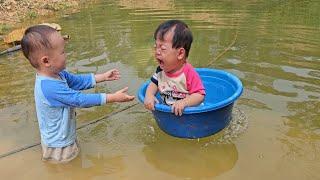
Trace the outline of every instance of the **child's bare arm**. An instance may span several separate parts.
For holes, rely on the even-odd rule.
[[[150,82],[146,91],[144,103],[145,108],[149,110],[154,110],[154,103],[158,101],[155,96],[156,92],[157,94],[158,89],[157,85],[152,82]]]
[[[187,108],[189,106],[194,106],[198,105],[203,102],[204,98],[204,95],[198,93],[194,93],[192,94],[189,96],[188,96],[184,99],[183,100],[185,103]]]
[[[95,79],[97,83],[105,81],[109,81],[116,80],[120,79],[121,75],[120,77],[120,73],[117,69],[113,69],[111,70],[110,70],[104,73],[98,74],[95,75]]]
[[[176,102],[172,105],[172,112],[176,115],[182,116],[184,108],[186,107],[199,105],[204,99],[204,95],[198,93],[194,93],[189,96],[188,96],[184,99],[180,100]]]
[[[126,87],[116,92],[111,94],[107,94],[106,99],[106,100],[108,103],[111,102],[123,102],[132,101],[135,97],[136,96],[131,96],[127,94],[128,88],[129,87]]]

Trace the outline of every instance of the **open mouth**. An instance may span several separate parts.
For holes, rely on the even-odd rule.
[[[163,66],[164,64],[163,60],[157,59],[158,62],[160,66]]]

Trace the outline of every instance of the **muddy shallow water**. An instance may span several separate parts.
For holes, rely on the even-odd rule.
[[[233,126],[213,136],[192,140],[174,138],[163,133],[157,126],[150,112],[146,111],[137,101],[123,104],[110,104],[105,106],[78,110],[78,136],[81,146],[81,154],[76,160],[64,165],[52,165],[41,162],[40,145],[0,158],[0,173],[4,179],[10,178],[15,179],[41,177],[48,179],[66,178],[73,179],[244,179],[320,179],[320,110],[320,20],[320,4],[316,1],[287,2],[283,1],[177,1],[165,0],[160,3],[141,0],[131,1],[119,0],[101,2],[87,7],[78,13],[55,19],[55,23],[61,24],[64,34],[69,34],[71,38],[66,47],[68,61],[67,70],[79,73],[102,72],[115,67],[121,71],[122,79],[116,82],[103,83],[88,92],[110,92],[129,85],[129,93],[136,94],[140,84],[149,78],[155,70],[156,64],[153,58],[153,32],[159,23],[168,19],[182,19],[191,27],[194,37],[189,60],[195,67],[206,67],[223,69],[238,76],[244,84],[244,92],[235,107]],[[0,155],[34,144],[39,142],[38,124],[35,116],[33,94],[34,71],[20,52],[0,57]],[[98,119],[97,123],[85,125]]]

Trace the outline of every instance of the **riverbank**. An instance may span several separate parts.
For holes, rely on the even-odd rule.
[[[36,19],[40,17],[55,15],[59,12],[66,13],[70,14],[78,11],[81,7],[89,2],[88,0],[0,0],[0,35],[3,35],[15,27],[24,25],[26,21]]]

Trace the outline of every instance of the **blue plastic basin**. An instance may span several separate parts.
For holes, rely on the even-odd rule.
[[[206,90],[206,95],[203,104],[198,106],[185,108],[182,116],[176,116],[171,111],[171,106],[163,104],[155,104],[155,111],[152,111],[157,123],[162,130],[168,134],[176,137],[185,138],[196,138],[205,137],[216,133],[226,127],[229,123],[231,119],[233,104],[239,97],[243,90],[242,82],[235,76],[225,71],[205,68],[196,68],[196,70],[199,74],[202,80]],[[139,90],[138,95],[140,102],[144,103],[145,92],[150,81],[148,81],[142,85]],[[160,100],[159,93],[156,97]]]

